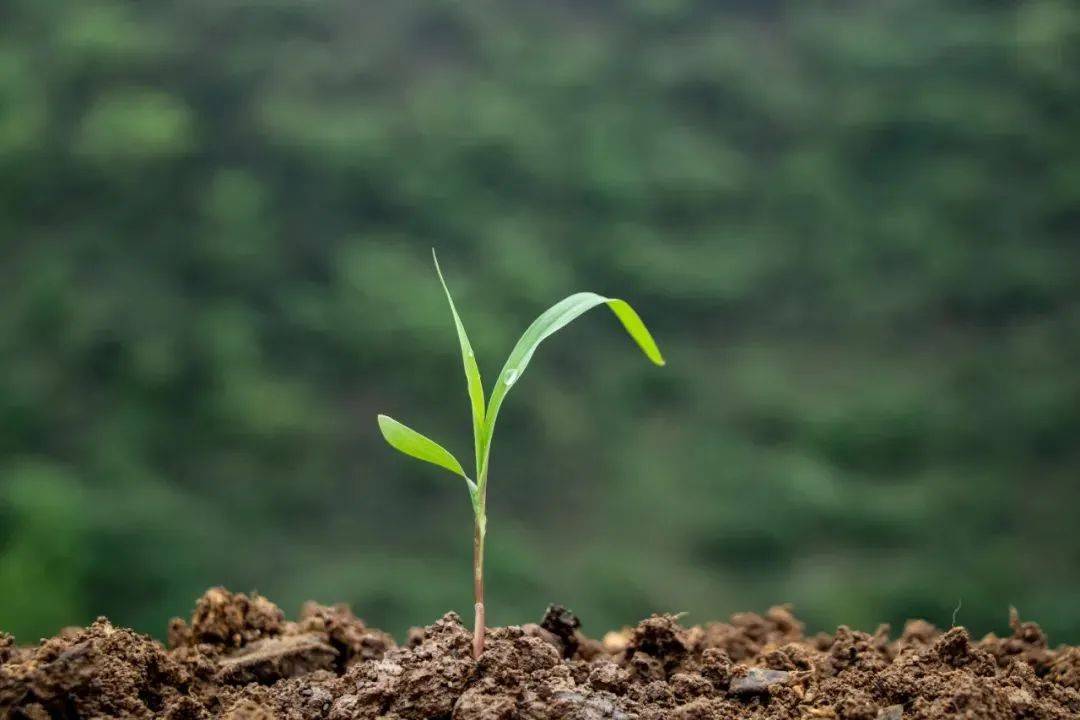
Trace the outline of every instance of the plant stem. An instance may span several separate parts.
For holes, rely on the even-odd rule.
[[[473,645],[473,655],[476,660],[483,654],[486,629],[485,622],[483,570],[485,530],[483,523],[482,516],[477,516],[474,528],[474,559],[473,557],[475,611]]]

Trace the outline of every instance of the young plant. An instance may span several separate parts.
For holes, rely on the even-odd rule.
[[[378,425],[387,442],[402,453],[439,466],[463,478],[467,486],[474,514],[474,550],[473,569],[475,604],[473,652],[477,659],[483,651],[485,634],[483,566],[486,531],[486,502],[491,444],[498,413],[509,390],[520,378],[540,343],[587,311],[600,305],[607,305],[650,360],[661,367],[665,362],[655,342],[637,313],[623,300],[586,292],[570,295],[544,312],[528,327],[511,352],[486,402],[480,374],[474,353],[433,250],[435,269],[446,295],[458,337],[472,413],[475,463],[475,480],[467,475],[460,462],[441,445],[386,415],[378,415]]]

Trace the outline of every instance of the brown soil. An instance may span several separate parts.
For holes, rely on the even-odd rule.
[[[887,626],[872,635],[840,627],[835,634],[804,637],[802,626],[785,607],[734,616],[730,622],[683,628],[674,617],[656,616],[597,641],[582,635],[577,618],[563,607],[552,607],[539,624],[493,629],[481,660],[472,660],[470,633],[452,612],[426,628],[413,630],[404,645],[365,625],[343,606],[306,605],[295,623],[264,597],[230,593],[217,587],[199,599],[190,622],[172,621],[167,646],[100,618],[88,628],[67,630],[35,647],[20,647],[0,632],[0,718],[136,718],[256,720],[441,719],[464,720],[660,720],[821,719],[854,720],[1080,718],[1080,647],[1049,648],[1039,626],[1012,617],[1012,636],[972,641],[962,627],[942,632],[923,621],[910,621],[899,638],[890,639]]]

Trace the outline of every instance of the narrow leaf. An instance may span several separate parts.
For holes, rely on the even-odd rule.
[[[485,404],[484,392],[477,362],[466,332],[440,268],[434,248],[432,250],[433,259],[438,276],[446,295],[457,331],[472,412],[474,443],[477,471],[479,474],[482,452],[482,440],[484,428]]]
[[[378,425],[385,439],[393,448],[411,457],[440,466],[466,479],[472,490],[473,484],[467,476],[458,460],[447,450],[431,439],[417,432],[388,416],[380,414],[378,418]]]
[[[629,333],[651,362],[659,366],[664,366],[666,362],[650,333],[638,314],[628,303],[620,299],[608,299],[607,304],[623,325],[625,330]]]
[[[502,403],[511,386],[519,380],[540,343],[584,313],[600,304],[607,304],[648,358],[657,365],[665,365],[664,360],[653,338],[639,316],[628,303],[620,299],[606,297],[590,292],[582,292],[570,296],[557,303],[540,315],[526,330],[513,349],[494,386],[485,417],[485,450],[480,475],[482,484],[484,477],[496,419]]]

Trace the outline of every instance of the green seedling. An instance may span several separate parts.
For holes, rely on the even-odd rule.
[[[435,268],[447,298],[459,341],[472,415],[475,462],[475,475],[471,479],[459,461],[441,445],[386,415],[378,415],[378,425],[387,442],[402,453],[441,467],[463,478],[466,483],[474,514],[474,550],[473,569],[475,604],[473,652],[477,659],[483,651],[485,634],[483,563],[486,532],[486,503],[491,443],[498,414],[508,392],[519,380],[540,343],[590,309],[602,305],[609,307],[652,363],[662,366],[665,362],[654,340],[639,316],[627,302],[589,292],[575,293],[558,302],[543,313],[529,326],[513,348],[486,402],[478,365],[471,345],[433,251]]]

